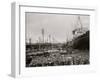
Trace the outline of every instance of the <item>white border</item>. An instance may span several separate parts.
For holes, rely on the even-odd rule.
[[[94,42],[95,35],[93,34],[95,34],[95,30],[96,30],[94,26],[95,26],[95,10],[93,9],[89,9],[71,8],[55,7],[50,7],[34,6],[25,4],[21,5],[17,3],[16,5],[14,2],[15,8],[15,26],[14,24],[15,28],[15,41],[16,39],[15,46],[15,62],[14,60],[15,64],[14,63],[15,67],[15,74],[13,73],[15,77],[24,76],[33,76],[46,75],[44,76],[51,75],[60,75],[72,73],[84,73],[95,72],[96,64],[96,55],[93,53],[95,53],[94,48],[95,43],[91,43]],[[57,13],[64,14],[73,14],[90,15],[90,35],[91,33],[90,37],[91,41],[90,44],[93,44],[90,47],[90,65],[86,65],[74,66],[67,66],[45,67],[30,68],[26,68],[25,65],[25,12],[40,12],[38,13],[42,12],[49,13],[54,13],[59,14]]]

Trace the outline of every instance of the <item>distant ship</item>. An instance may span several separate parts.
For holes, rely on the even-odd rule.
[[[82,49],[89,49],[89,30],[85,27],[83,27],[80,17],[79,15],[78,17],[76,28],[77,26],[77,28],[73,30],[73,41],[72,39],[73,44],[73,48]]]

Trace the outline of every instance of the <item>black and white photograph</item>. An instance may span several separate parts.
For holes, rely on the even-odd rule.
[[[89,30],[90,22],[90,16],[85,14],[69,14],[53,13],[29,12],[25,12],[25,61],[26,67],[39,67],[56,66],[66,66],[83,65],[89,65],[90,63],[90,45],[89,47],[90,39],[89,41],[90,35],[90,28]]]

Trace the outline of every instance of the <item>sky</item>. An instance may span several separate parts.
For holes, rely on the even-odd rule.
[[[72,31],[76,28],[80,26],[76,26],[78,21],[78,16],[80,16],[80,19],[82,26],[87,28],[88,30],[89,28],[89,22],[90,16],[86,15],[74,15],[70,14],[70,15],[65,14],[67,15],[59,14],[53,14],[41,13],[43,14],[39,13],[32,13],[28,12],[26,13],[25,14],[25,19],[26,35],[26,41],[28,41],[31,37],[31,42],[34,43],[39,42],[37,41],[42,41],[42,31],[40,30],[44,29],[44,37],[45,41],[48,41],[49,37],[50,34],[51,38],[50,38],[53,43],[53,41],[55,42],[59,42],[61,43],[66,41],[67,40],[71,40],[73,37]]]

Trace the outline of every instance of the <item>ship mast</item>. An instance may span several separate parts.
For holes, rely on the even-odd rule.
[[[43,44],[44,42],[44,28],[42,28],[41,30],[42,36],[43,41],[42,39]]]
[[[75,30],[73,30],[73,38],[77,37],[78,36],[83,33],[82,29],[83,31],[83,27],[80,16],[77,16],[77,21],[75,26]]]
[[[31,38],[29,38],[29,43],[31,46]]]
[[[66,33],[66,44],[68,41],[68,33]]]
[[[81,29],[82,29],[82,25],[81,20],[79,15],[78,17],[78,24],[79,24]]]

